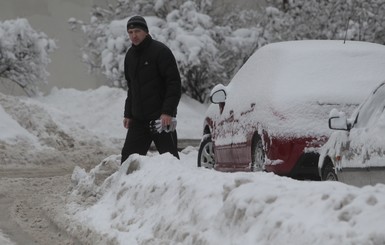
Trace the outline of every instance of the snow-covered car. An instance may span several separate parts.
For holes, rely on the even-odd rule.
[[[330,40],[308,40],[283,42],[269,44],[257,50],[242,67],[227,86],[218,84],[212,90],[210,99],[212,103],[207,110],[203,128],[203,135],[198,154],[198,166],[213,168],[220,171],[257,171],[262,170],[299,179],[320,179],[318,171],[319,149],[326,141],[332,132],[324,122],[329,118],[329,112],[336,107],[352,113],[374,86],[385,77],[385,46],[366,42]]]
[[[385,183],[385,82],[382,82],[367,98],[351,116],[347,118],[346,113],[335,109],[330,112],[329,123],[329,128],[340,131],[333,132],[326,144],[321,148],[319,162],[319,171],[320,175],[323,180],[339,180],[346,183],[360,186],[370,184]]]

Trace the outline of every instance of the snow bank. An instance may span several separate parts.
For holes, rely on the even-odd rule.
[[[180,162],[169,154],[151,156],[133,155],[118,169],[119,160],[113,155],[88,173],[78,168],[72,175],[73,181],[72,193],[67,200],[66,214],[73,219],[66,220],[68,230],[87,244],[257,244],[385,244],[385,234],[383,230],[383,220],[377,218],[385,215],[385,185],[367,186],[361,189],[335,182],[314,182],[298,181],[276,176],[270,173],[223,173],[195,167],[197,151],[187,151],[182,154]],[[104,174],[104,182],[96,181],[96,177],[107,172],[113,172],[110,176]]]

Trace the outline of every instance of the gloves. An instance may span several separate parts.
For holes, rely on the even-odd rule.
[[[172,118],[171,124],[166,126],[162,126],[161,120],[160,119],[154,120],[150,122],[150,130],[154,133],[160,133],[163,131],[167,133],[171,132],[175,130],[177,125],[177,120],[176,118]]]

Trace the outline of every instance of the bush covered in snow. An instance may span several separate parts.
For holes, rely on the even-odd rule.
[[[8,20],[0,23],[0,82],[3,80],[9,80],[17,84],[25,91],[27,95],[32,96],[38,94],[38,89],[37,85],[42,82],[46,82],[48,75],[46,68],[50,62],[49,53],[53,51],[56,47],[55,42],[51,39],[48,38],[46,34],[34,30],[26,19],[16,19],[14,20]]]

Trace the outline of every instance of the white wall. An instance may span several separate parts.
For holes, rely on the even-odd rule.
[[[51,38],[55,39],[58,47],[50,56],[52,61],[48,68],[50,75],[48,78],[48,85],[41,85],[41,91],[46,92],[50,91],[52,87],[67,88],[75,88],[81,90],[95,88],[103,84],[103,77],[89,74],[86,65],[81,62],[81,54],[80,47],[82,47],[82,35],[79,31],[76,33],[70,30],[67,21],[71,16],[81,20],[89,21],[90,15],[90,10],[94,0],[1,0],[0,9],[0,21],[21,17],[26,18],[35,30],[44,32]],[[8,86],[0,88],[4,93],[19,94],[20,89]]]

